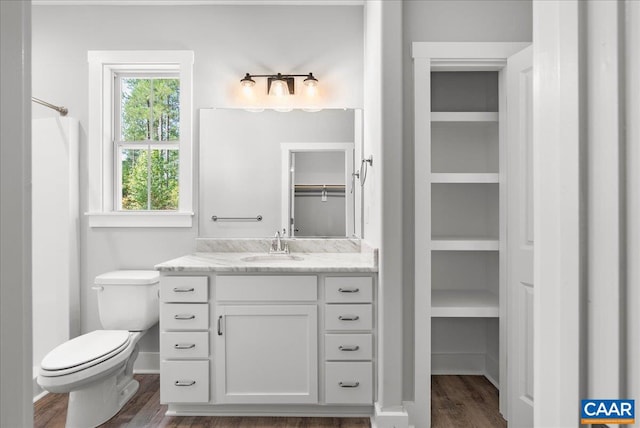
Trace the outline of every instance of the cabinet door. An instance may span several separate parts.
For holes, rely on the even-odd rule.
[[[221,403],[257,403],[264,404],[317,403],[318,399],[317,348],[317,305],[260,305],[250,306],[217,306],[217,329],[215,349],[216,361],[216,402]]]

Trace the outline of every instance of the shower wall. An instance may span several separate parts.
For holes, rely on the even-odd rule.
[[[32,260],[33,358],[34,380],[42,359],[53,348],[78,334],[80,325],[79,300],[79,158],[78,154],[79,122],[71,118],[51,117],[32,120]],[[34,396],[41,393],[34,381]]]

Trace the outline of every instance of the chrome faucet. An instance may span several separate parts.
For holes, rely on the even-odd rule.
[[[289,252],[288,244],[284,243],[284,246],[282,240],[282,236],[280,230],[277,230],[276,235],[275,233],[274,239],[271,246],[270,251],[271,254],[288,254]]]

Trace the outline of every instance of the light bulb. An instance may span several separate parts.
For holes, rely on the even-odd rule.
[[[244,95],[248,97],[252,97],[253,93],[253,87],[251,86],[247,86],[243,85],[243,88],[242,88]]]
[[[311,97],[315,97],[317,95],[318,91],[317,85],[308,85],[305,89],[307,96]]]
[[[271,83],[269,94],[270,95],[281,97],[289,95],[289,89],[286,80],[282,79],[274,79]]]

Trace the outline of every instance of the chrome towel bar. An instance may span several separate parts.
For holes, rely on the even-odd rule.
[[[255,217],[221,217],[214,215],[211,218],[214,222],[217,221],[262,221],[263,218],[262,215],[258,215]]]

